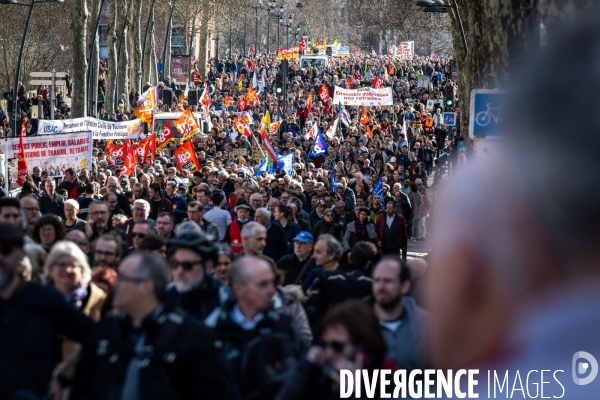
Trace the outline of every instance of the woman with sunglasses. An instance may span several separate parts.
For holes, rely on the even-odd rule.
[[[305,359],[300,364],[296,373],[281,390],[278,394],[277,399],[335,399],[339,398],[340,369],[346,369],[352,370],[361,369],[368,369],[370,377],[374,369],[388,369],[393,372],[399,368],[393,361],[385,356],[387,349],[378,321],[370,307],[366,304],[358,300],[351,300],[335,306],[325,315],[322,324],[322,342],[310,348]],[[364,385],[361,392],[365,394]],[[379,387],[375,393],[380,393]]]
[[[340,225],[334,222],[334,211],[331,209],[326,209],[323,215],[323,219],[316,223],[312,230],[312,235],[316,242],[321,234],[330,234],[334,236],[337,240],[341,242],[341,233],[342,229]]]

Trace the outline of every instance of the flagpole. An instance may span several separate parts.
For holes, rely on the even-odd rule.
[[[260,144],[257,139],[255,135],[253,133],[252,137],[254,138],[257,145],[259,149],[260,150],[263,157],[264,159],[265,155],[265,154],[260,145]]]

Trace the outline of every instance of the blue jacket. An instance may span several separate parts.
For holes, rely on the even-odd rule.
[[[187,218],[187,203],[186,199],[182,196],[176,193],[173,199],[169,198],[169,199],[173,205],[173,212],[175,219],[175,224],[180,222]]]

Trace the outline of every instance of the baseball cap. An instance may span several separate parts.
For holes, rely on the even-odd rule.
[[[396,162],[396,158],[394,157],[393,157],[389,160],[392,162]]]
[[[314,243],[314,239],[311,233],[310,233],[306,231],[302,231],[291,240],[293,241],[299,241],[305,243]]]
[[[251,207],[247,204],[243,203],[238,205],[237,204],[236,209],[245,209],[251,211]]]

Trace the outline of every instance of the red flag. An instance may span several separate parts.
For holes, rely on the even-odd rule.
[[[238,108],[243,111],[244,110],[246,109],[246,101],[244,96],[240,96],[239,99],[238,104]]]
[[[376,75],[373,79],[371,83],[371,86],[374,88],[378,88],[382,87],[382,82],[379,76],[380,75]]]
[[[241,123],[238,121],[236,121],[234,127],[235,125],[236,130],[241,134],[248,137],[251,137],[253,133],[249,125]]]
[[[174,155],[177,161],[180,172],[186,170],[192,173],[197,171],[200,169],[196,154],[193,145],[191,141],[187,141],[178,147],[174,150]]]
[[[247,103],[245,104],[251,104],[257,100],[256,90],[255,90],[251,87],[249,87],[247,91],[246,98],[245,102]]]
[[[133,149],[131,144],[131,140],[126,140],[122,145],[115,147],[109,156],[109,161],[117,167],[121,168],[121,175],[125,175],[130,176],[134,171],[134,163]]]
[[[150,163],[156,158],[156,134],[151,134],[153,135],[149,135],[146,139],[143,139],[148,141],[146,145],[146,153],[144,161],[146,161]]]
[[[352,81],[352,77],[349,76],[347,80],[347,87],[348,89],[352,89],[353,87]]]
[[[323,103],[326,103],[330,97],[328,88],[327,88],[326,84],[323,84],[319,90],[318,93],[319,98],[321,99]]]
[[[303,36],[302,38],[299,46],[299,50],[301,51],[305,51],[307,47],[306,44],[305,38]]]
[[[189,139],[193,136],[200,132],[200,128],[197,121],[192,113],[191,109],[188,109],[177,119],[173,121],[175,126],[177,130],[181,136],[181,143]]]
[[[106,142],[106,153],[109,154],[114,150],[114,140],[112,139],[108,139]]]
[[[270,124],[270,115],[268,111],[267,111],[261,123],[260,131],[261,139],[266,151],[273,161],[275,165],[278,165],[278,161],[274,150],[269,140],[267,130]]]
[[[19,143],[18,168],[18,175],[17,182],[20,187],[25,183],[28,172],[27,160],[25,155],[25,151],[23,143],[23,136],[26,136],[26,122],[23,118],[21,129]]]
[[[360,124],[365,125],[368,123],[369,119],[367,115],[367,112],[365,107],[363,105],[361,115]]]
[[[231,96],[230,98],[229,94],[226,94],[224,101],[224,105],[228,108],[231,102]]]
[[[169,144],[169,142],[174,141],[174,137],[171,126],[170,121],[167,121],[162,132],[157,139],[156,150],[161,150]]]
[[[310,112],[312,108],[313,103],[313,99],[312,92],[310,92],[307,97],[307,110]]]
[[[361,49],[357,48],[354,53],[354,55],[360,55],[360,50]]]
[[[142,165],[145,159],[146,149],[146,143],[142,141],[139,141],[136,145],[132,146],[132,151],[134,158],[134,163],[135,161],[138,165]]]

